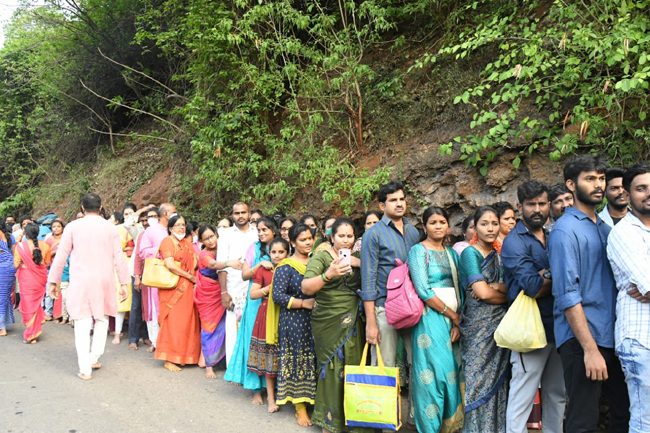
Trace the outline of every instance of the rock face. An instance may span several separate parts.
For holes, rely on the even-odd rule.
[[[462,220],[479,206],[491,204],[498,201],[508,201],[514,205],[517,204],[516,189],[522,182],[533,179],[540,180],[552,185],[563,181],[562,172],[564,162],[551,162],[546,153],[540,152],[521,154],[517,151],[503,151],[491,164],[487,176],[483,177],[476,167],[466,166],[464,162],[459,160],[460,154],[458,150],[454,150],[451,155],[442,156],[439,151],[440,145],[463,133],[459,127],[442,135],[437,131],[433,131],[426,135],[406,142],[383,155],[382,161],[393,168],[391,177],[401,179],[406,183],[407,191],[408,217],[419,226],[422,213],[428,207],[433,205],[443,207],[449,214],[454,236],[460,235]],[[336,211],[323,203],[312,202],[317,216],[337,215]],[[352,217],[360,219],[366,210],[360,206]],[[518,154],[522,160],[518,170],[513,166],[512,162]],[[375,201],[368,206],[369,210],[378,210],[378,205]]]

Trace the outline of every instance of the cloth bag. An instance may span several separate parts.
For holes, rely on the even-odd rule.
[[[413,327],[420,321],[424,308],[424,304],[418,295],[409,274],[409,268],[407,263],[402,263],[400,259],[395,259],[396,265],[389,274],[387,281],[387,298],[385,304],[385,311],[388,324],[397,329],[401,329]],[[429,260],[427,251],[427,268]]]
[[[365,427],[369,428],[397,430],[401,427],[401,403],[399,373],[398,367],[385,367],[378,345],[377,352],[378,366],[366,366],[368,350],[368,344],[366,343],[360,366],[345,365],[344,406],[346,425],[350,427]]]
[[[144,268],[142,278],[142,284],[146,286],[153,287],[160,289],[172,289],[176,288],[180,278],[178,275],[172,273],[165,265],[163,260],[157,258],[160,246],[159,246],[155,253],[153,258],[149,258],[145,259]],[[182,263],[175,261],[176,265],[180,267]]]
[[[494,339],[499,347],[507,348],[519,352],[524,353],[545,347],[547,343],[546,335],[538,305],[536,299],[526,296],[522,290],[501,321],[494,334]]]

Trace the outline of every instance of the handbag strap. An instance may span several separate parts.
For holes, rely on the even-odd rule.
[[[459,310],[462,304],[462,300],[460,298],[460,292],[458,280],[458,272],[453,258],[447,247],[444,248],[447,254],[449,261],[452,273],[452,277],[455,289],[456,289],[456,295],[458,303]]]
[[[384,375],[385,365],[380,351],[379,344],[376,344],[375,347],[376,349],[377,359],[379,370],[379,374]],[[369,348],[369,345],[366,341],[363,353],[359,368],[359,373],[363,373],[367,364],[367,356]]]

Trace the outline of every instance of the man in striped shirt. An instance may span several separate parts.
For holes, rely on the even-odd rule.
[[[625,374],[630,401],[630,414],[629,433],[650,432],[650,411],[648,407],[650,400],[650,275],[648,271],[650,264],[650,163],[641,163],[628,168],[623,177],[623,186],[629,194],[632,208],[612,230],[608,239],[607,251],[618,289],[616,307],[615,348]]]
[[[385,365],[391,367],[395,366],[399,334],[403,337],[404,344],[407,354],[408,363],[411,364],[411,329],[397,330],[388,324],[384,307],[387,295],[387,282],[389,273],[396,266],[395,259],[399,259],[405,264],[412,246],[418,243],[420,235],[417,229],[404,218],[406,211],[406,203],[403,183],[394,180],[379,188],[378,199],[380,208],[384,215],[381,220],[370,228],[363,236],[361,250],[361,268],[362,284],[360,294],[367,317],[366,328],[366,339],[369,344],[378,345]],[[376,351],[373,350],[373,365],[376,365]],[[414,424],[413,417],[409,414],[408,424]],[[409,405],[412,401],[411,394],[412,387],[409,387]]]

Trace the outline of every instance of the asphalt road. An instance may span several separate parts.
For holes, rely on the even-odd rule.
[[[92,381],[82,381],[76,376],[78,369],[72,327],[49,322],[43,325],[43,334],[36,345],[22,344],[23,327],[19,313],[15,310],[17,323],[9,327],[8,337],[0,337],[0,432],[46,432],[50,433],[119,432],[200,432],[313,433],[321,430],[315,427],[303,428],[296,424],[293,408],[290,404],[274,414],[268,414],[266,405],[254,407],[251,403],[252,393],[223,380],[224,370],[217,371],[219,379],[213,380],[204,379],[204,369],[190,365],[176,374],[163,369],[163,362],[157,360],[142,347],[137,351],[128,351],[126,339],[119,345],[112,345],[109,335],[104,356],[100,360],[104,367],[94,372]]]

